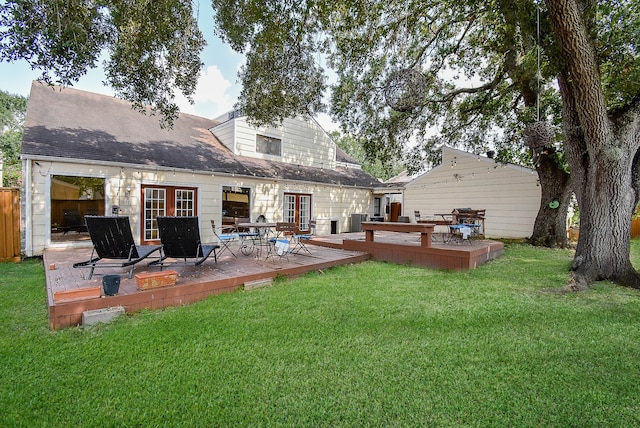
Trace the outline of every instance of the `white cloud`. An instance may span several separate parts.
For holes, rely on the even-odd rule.
[[[237,88],[228,80],[223,75],[219,68],[214,65],[206,67],[201,73],[198,82],[196,91],[193,98],[194,104],[190,104],[186,98],[180,94],[176,95],[176,100],[181,112],[187,113],[209,118],[214,118],[232,109],[237,97]]]
[[[315,118],[318,123],[326,132],[330,132],[336,130],[340,130],[338,124],[332,121],[331,117],[328,114],[324,113],[319,113]]]

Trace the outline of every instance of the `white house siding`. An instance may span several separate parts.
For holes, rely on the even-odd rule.
[[[407,183],[404,198],[403,214],[413,219],[414,210],[419,210],[423,218],[442,213],[449,213],[455,208],[486,209],[485,232],[487,237],[501,238],[525,238],[531,235],[536,216],[539,208],[541,195],[535,171],[523,167],[511,165],[503,166],[490,159],[454,149],[443,148],[443,164]]]
[[[235,149],[235,136],[236,122],[232,120],[229,120],[217,126],[211,130],[221,143],[233,152]]]
[[[272,160],[276,160],[304,166],[311,166],[321,168],[334,168],[336,164],[335,157],[335,144],[314,120],[301,118],[291,119],[285,119],[282,126],[278,128],[263,127],[255,128],[248,125],[245,119],[241,117],[230,120],[210,129],[224,145],[233,150],[233,139],[235,134],[235,154],[243,156]],[[280,139],[282,143],[282,157],[256,153],[256,134],[263,135]]]
[[[305,184],[286,182],[269,183],[261,182],[256,184],[253,198],[252,213],[252,220],[264,214],[268,221],[278,222],[283,220],[283,209],[282,202],[284,193],[295,193],[310,194],[312,200],[311,217],[318,220],[317,234],[326,235],[331,233],[331,221],[337,222],[337,233],[349,231],[350,214],[355,213],[372,211],[372,198],[369,190],[346,187],[328,186],[310,183]]]
[[[373,202],[372,195],[370,190],[342,187],[319,186],[319,190],[313,202],[315,210],[312,215],[317,221],[317,233],[320,235],[328,235],[331,231],[331,222],[337,222],[337,233],[350,232],[350,224],[351,214],[373,212]]]
[[[119,215],[129,216],[135,241],[139,243],[141,231],[141,218],[140,193],[143,185],[156,185],[196,187],[198,194],[197,210],[200,220],[201,235],[204,242],[215,242],[210,223],[210,219],[221,225],[222,218],[222,186],[251,187],[251,219],[255,220],[259,215],[265,215],[269,221],[275,222],[283,219],[282,199],[284,192],[307,193],[312,195],[312,218],[318,218],[317,234],[329,234],[331,225],[329,220],[338,222],[338,232],[348,231],[350,215],[355,212],[372,212],[372,199],[370,190],[316,184],[258,179],[167,170],[152,170],[126,166],[39,161],[40,166],[26,159],[25,165],[30,162],[32,170],[27,185],[30,193],[25,199],[32,214],[28,221],[29,210],[23,210],[24,222],[30,221],[31,227],[26,228],[24,248],[27,256],[41,255],[47,247],[91,246],[90,241],[51,242],[50,228],[51,176],[63,175],[105,178],[105,213],[109,215],[114,204],[120,207]]]

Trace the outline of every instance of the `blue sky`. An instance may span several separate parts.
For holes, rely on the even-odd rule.
[[[210,118],[216,117],[232,109],[239,95],[241,88],[237,81],[237,72],[244,63],[244,56],[235,52],[213,34],[213,12],[210,5],[206,5],[199,10],[199,25],[208,43],[201,55],[201,59],[204,64],[194,98],[195,104],[191,105],[185,98],[179,95],[176,100],[182,112]],[[13,94],[28,96],[32,81],[36,79],[42,74],[38,71],[33,71],[25,61],[12,63],[0,62],[0,89]],[[112,89],[101,84],[105,77],[100,66],[91,70],[72,87],[82,90],[109,95],[113,95]],[[337,128],[325,114],[317,118],[321,125],[328,131],[332,130]]]

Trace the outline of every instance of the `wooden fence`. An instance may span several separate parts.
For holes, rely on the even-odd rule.
[[[0,261],[12,261],[16,262],[20,261],[20,193],[18,189],[12,188],[0,188]]]
[[[631,239],[635,239],[640,237],[640,218],[637,218],[632,220],[631,229]]]

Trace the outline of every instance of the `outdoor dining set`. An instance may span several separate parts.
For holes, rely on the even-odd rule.
[[[475,237],[484,237],[485,233],[484,223],[486,210],[482,209],[460,208],[455,208],[449,213],[438,213],[428,218],[423,217],[418,210],[414,211],[415,221],[419,224],[433,224],[436,226],[444,226],[446,231],[440,234],[443,243],[470,243],[470,238]]]
[[[311,253],[305,243],[312,239],[315,226],[313,220],[309,225],[309,233],[301,232],[296,223],[283,223],[251,222],[247,219],[237,219],[236,224],[217,227],[212,219],[211,223],[217,243],[203,243],[200,236],[199,219],[195,216],[170,217],[166,216],[156,217],[160,245],[136,245],[131,230],[128,216],[85,216],[86,226],[94,247],[89,260],[74,263],[73,268],[90,268],[88,277],[90,280],[96,268],[117,267],[128,269],[128,278],[132,278],[134,266],[144,260],[148,260],[148,266],[156,266],[161,269],[171,265],[193,266],[195,275],[200,275],[202,265],[212,254],[216,263],[219,256],[228,251],[231,255],[237,258],[237,251],[247,256],[274,260],[288,258],[289,254]]]
[[[309,232],[302,232],[297,223],[289,222],[252,222],[247,218],[237,218],[234,225],[227,224],[216,228],[215,221],[211,220],[212,229],[221,246],[220,254],[226,251],[237,257],[231,246],[237,242],[236,251],[240,251],[245,256],[255,255],[256,258],[284,257],[288,258],[288,254],[297,254],[302,251],[311,254],[306,244],[312,238],[315,231],[316,224],[313,220],[309,222]]]

